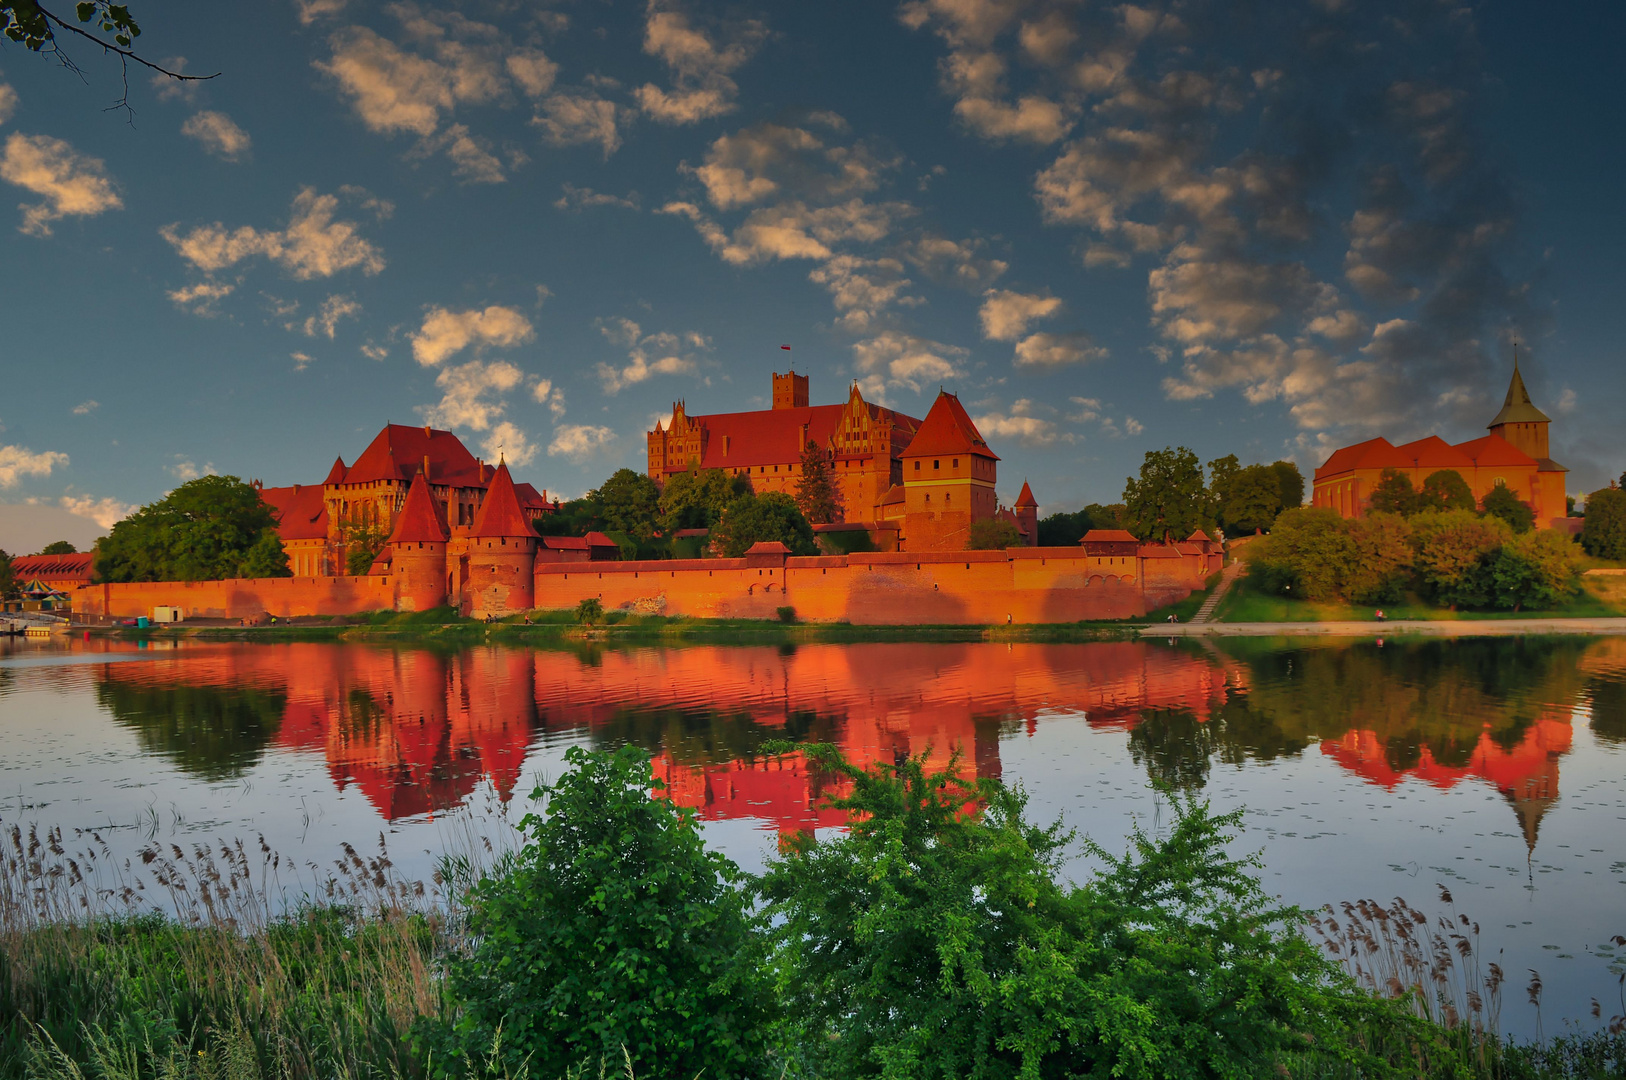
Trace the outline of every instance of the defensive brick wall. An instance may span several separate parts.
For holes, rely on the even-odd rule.
[[[101,584],[83,587],[72,594],[75,612],[119,618],[151,615],[155,606],[179,607],[186,618],[255,618],[265,615],[284,617],[311,615],[339,615],[394,608],[396,588],[390,576],[369,576],[232,579],[217,581]]]
[[[947,553],[855,553],[847,556],[663,561],[580,564],[537,564],[535,598],[538,609],[570,609],[589,597],[599,599],[605,609],[700,617],[773,618],[779,607],[794,607],[799,618],[816,621],[846,620],[856,624],[968,624],[1049,623],[1132,617],[1183,598],[1203,584],[1207,561],[1202,556],[1155,560],[1088,556],[1075,547]],[[1163,563],[1148,577],[1150,563]]]

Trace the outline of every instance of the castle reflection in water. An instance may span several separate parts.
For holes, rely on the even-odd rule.
[[[434,814],[458,806],[485,779],[510,798],[533,743],[555,735],[646,747],[673,797],[710,819],[749,818],[786,830],[841,824],[841,813],[823,808],[824,782],[796,754],[769,756],[762,749],[771,740],[837,743],[852,760],[869,763],[928,751],[941,764],[958,748],[964,775],[1000,776],[1000,739],[1030,734],[1050,715],[1126,733],[1134,759],[1154,778],[1188,789],[1202,787],[1214,762],[1244,763],[1315,751],[1369,782],[1391,788],[1410,778],[1443,788],[1478,780],[1503,793],[1532,848],[1543,813],[1559,795],[1559,762],[1570,751],[1578,715],[1601,740],[1626,741],[1626,641],[1485,639],[1408,645],[1224,642],[1225,651],[1137,642],[1074,644],[889,644],[558,651],[487,647],[451,652],[324,644],[206,646],[140,664],[106,664],[97,680],[101,703],[151,751],[208,780],[239,776],[270,752],[320,753],[336,786],[357,788],[386,820]]]

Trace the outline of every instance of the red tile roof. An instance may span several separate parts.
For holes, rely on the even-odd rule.
[[[345,474],[344,483],[353,484],[384,480],[407,480],[420,471],[425,457],[429,462],[431,484],[459,487],[484,487],[489,476],[459,439],[449,431],[392,424],[385,427],[372,441]]]
[[[414,476],[390,538],[390,543],[427,542],[444,542],[448,540],[449,532],[440,504],[434,499],[421,472]]]
[[[262,500],[271,506],[278,521],[278,532],[282,540],[325,539],[328,534],[328,518],[322,485],[294,485],[290,487],[262,488],[260,492]]]
[[[347,470],[341,456],[336,458],[334,464],[323,483],[325,484],[339,484],[344,483]]]
[[[1117,529],[1091,529],[1082,537],[1081,542],[1138,542],[1137,538],[1131,533],[1125,530]]]
[[[1499,435],[1493,434],[1459,444],[1455,448],[1463,453],[1481,467],[1510,466],[1531,466],[1537,464],[1537,460],[1514,446]]]
[[[1160,559],[1179,559],[1181,555],[1174,545],[1158,544],[1149,544],[1140,546],[1138,553],[1141,558]]]
[[[541,542],[543,547],[555,550],[587,550],[589,545],[586,537],[556,536],[543,536]]]
[[[1341,448],[1333,453],[1324,464],[1315,470],[1314,478],[1318,479],[1361,468],[1379,469],[1388,468],[1404,469],[1413,467],[1413,460],[1399,453],[1385,438],[1380,437]]]
[[[806,427],[806,438],[822,448],[829,445],[845,414],[846,404],[827,405],[691,416],[692,420],[704,425],[708,435],[701,463],[702,468],[730,469],[799,462],[803,451],[802,430]],[[886,418],[908,439],[919,428],[921,421],[901,413],[866,403],[873,421]],[[878,447],[878,452],[891,456],[892,448]]]
[[[780,541],[761,541],[753,544],[746,552],[746,556],[759,555],[772,555],[781,554],[790,555],[791,549]]]
[[[1211,542],[1212,538],[1207,535],[1205,531],[1197,529],[1187,538],[1187,542]]]
[[[94,552],[68,554],[20,556],[12,558],[12,568],[16,581],[23,582],[38,579],[47,579],[53,581],[71,580],[91,581],[94,573]]]
[[[511,477],[505,463],[500,463],[491,481],[474,521],[471,536],[484,538],[511,537],[532,537],[536,535],[522,509]]]
[[[1473,467],[1473,461],[1468,455],[1436,435],[1427,437],[1394,447],[1396,453],[1408,458],[1408,464],[1421,470],[1466,469]]]
[[[1037,508],[1038,504],[1032,493],[1028,482],[1024,481],[1022,488],[1014,504],[1014,508],[1021,508],[1031,506]]]
[[[955,395],[941,390],[914,438],[904,452],[905,457],[916,457],[962,453],[974,454],[998,460]]]

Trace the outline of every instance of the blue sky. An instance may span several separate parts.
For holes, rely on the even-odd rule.
[[[74,47],[85,81],[13,45],[0,55],[0,239],[0,547],[26,551],[59,534],[84,542],[124,512],[209,469],[278,484],[320,481],[335,454],[351,460],[386,420],[450,427],[487,458],[502,448],[520,478],[569,498],[644,457],[643,433],[680,398],[696,413],[762,407],[787,343],[817,402],[838,402],[855,379],[870,399],[922,416],[939,385],[958,392],[1002,458],[1000,492],[1008,502],[1027,478],[1047,512],[1116,499],[1146,450],[1184,443],[1202,455],[1318,464],[1333,447],[1373,435],[1475,437],[1495,411],[1509,375],[1513,342],[1576,494],[1620,473],[1626,220],[1617,204],[1626,108],[1610,70],[1626,21],[1620,6],[1340,2],[1086,4],[1015,0],[737,4],[597,2],[366,3],[361,0],[273,0],[267,4],[137,3],[143,54],[220,78],[183,87],[131,74],[130,113],[106,109],[120,94],[117,65]]]

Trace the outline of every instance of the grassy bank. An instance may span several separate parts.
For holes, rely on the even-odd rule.
[[[1389,620],[1486,621],[1515,619],[1620,617],[1626,614],[1626,577],[1583,577],[1581,592],[1567,604],[1548,609],[1456,611],[1428,603],[1411,592],[1400,603],[1380,605]],[[1371,621],[1376,607],[1338,602],[1312,602],[1261,592],[1246,574],[1239,578],[1221,602],[1214,616],[1220,622],[1302,622]]]

